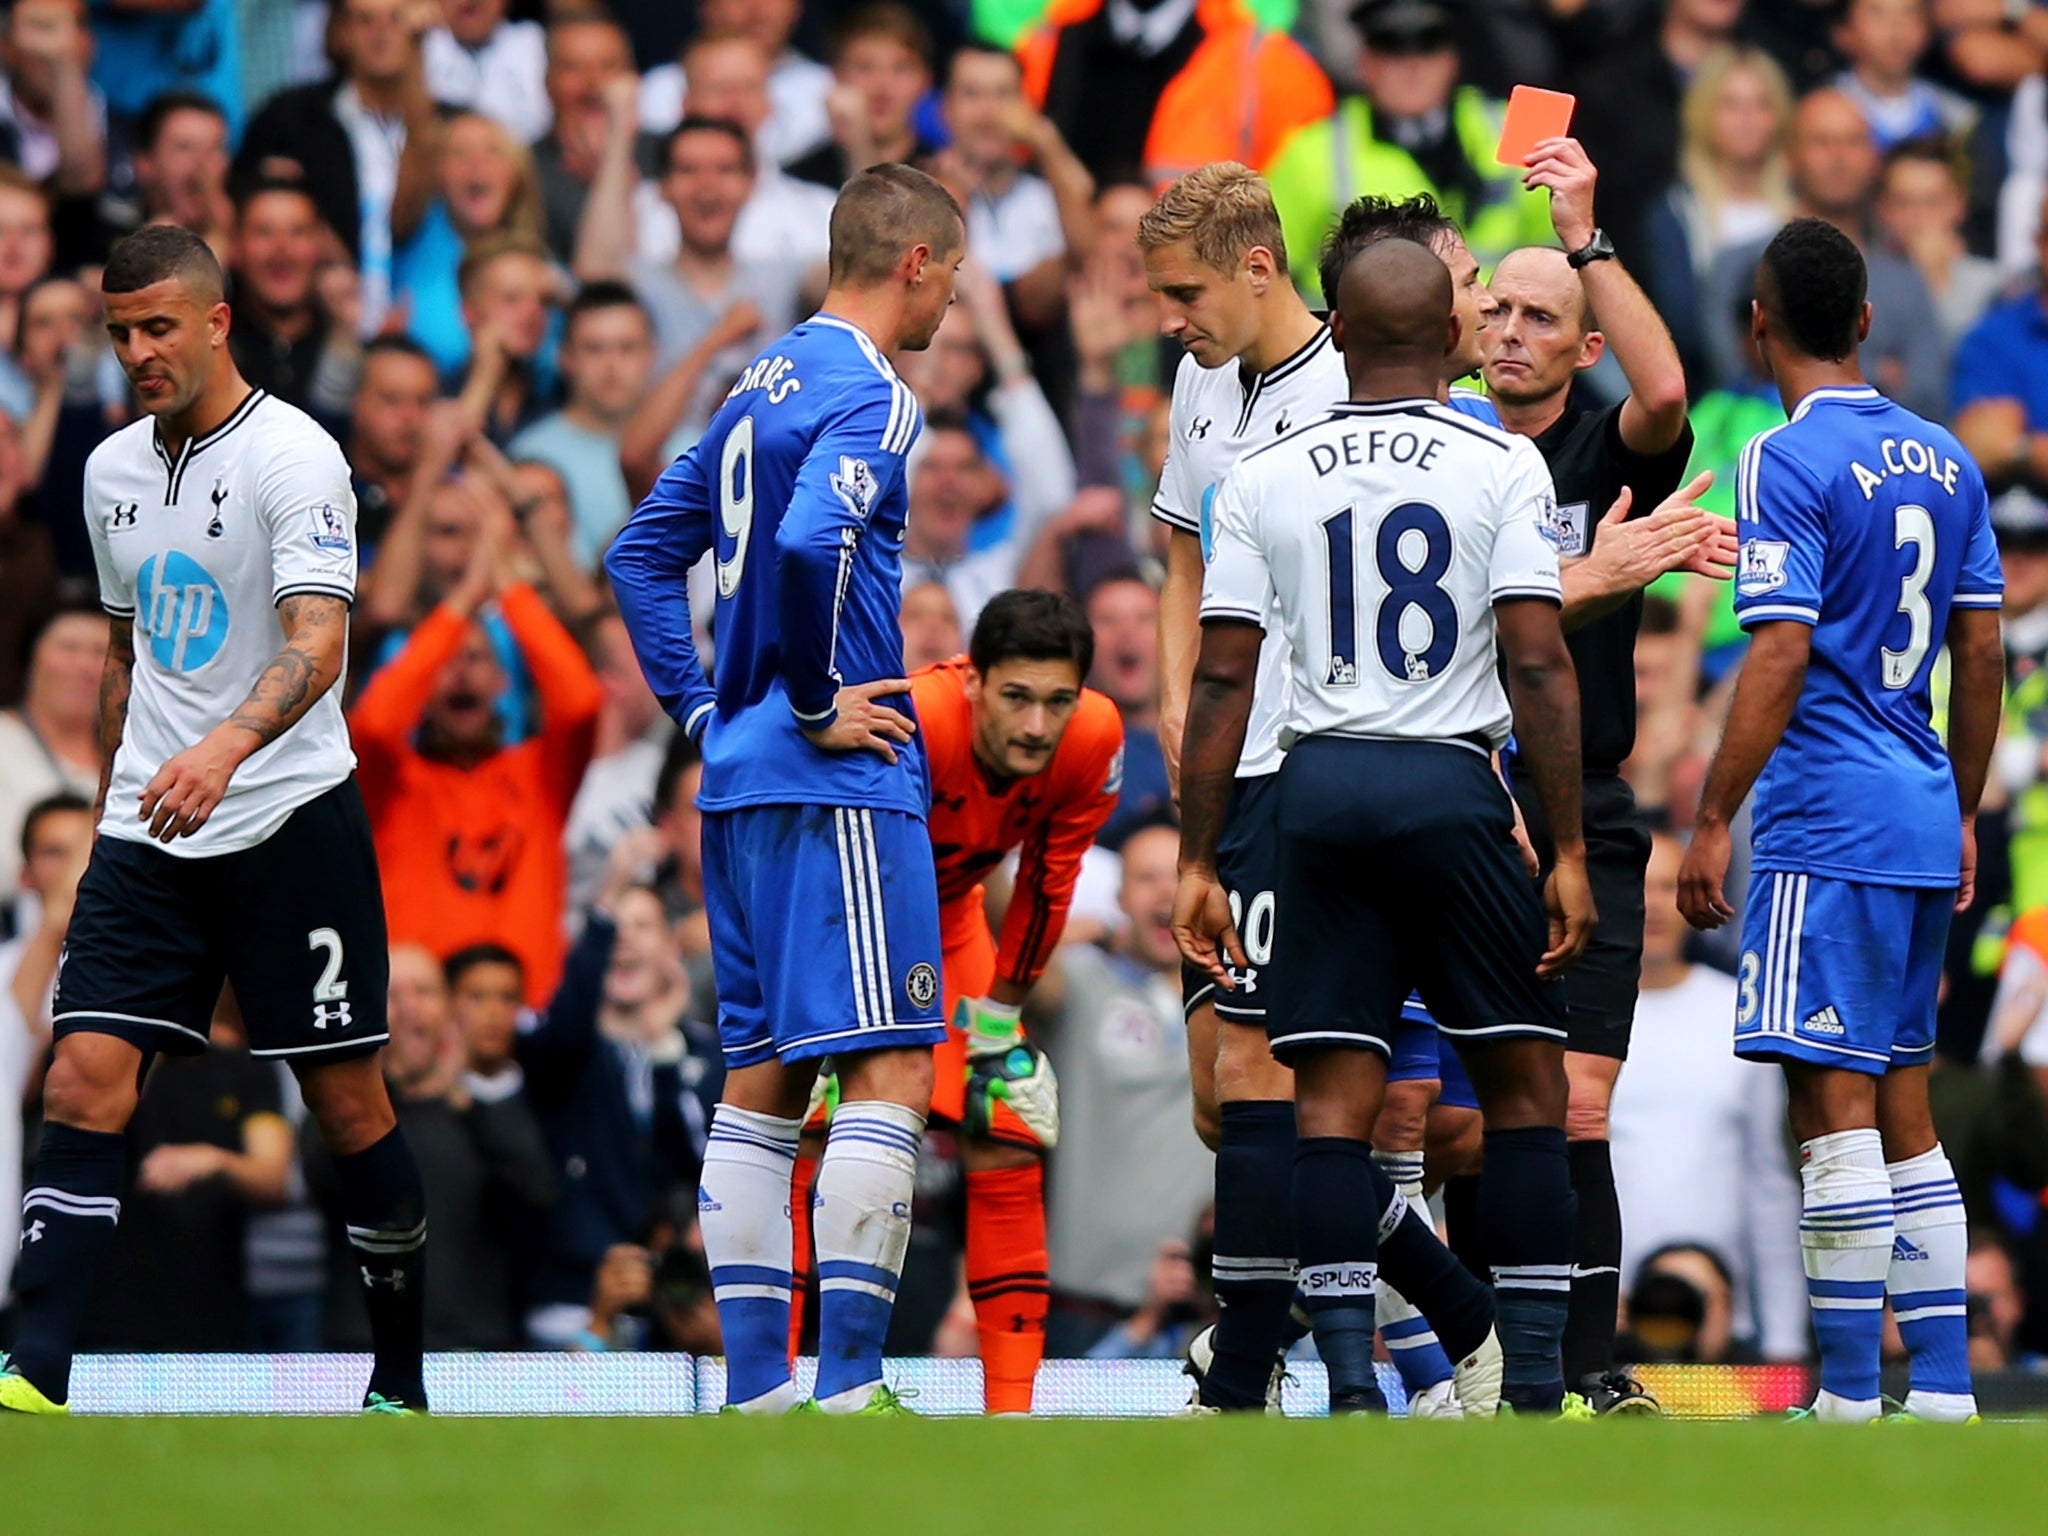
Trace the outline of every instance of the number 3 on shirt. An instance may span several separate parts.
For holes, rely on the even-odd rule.
[[[1887,689],[1898,690],[1910,687],[1932,642],[1932,614],[1924,593],[1935,562],[1935,530],[1928,510],[1916,505],[1901,505],[1895,509],[1895,548],[1915,547],[1915,564],[1902,581],[1898,611],[1908,616],[1909,636],[1905,650],[1882,649],[1883,684]]]
[[[755,504],[754,469],[755,422],[750,415],[742,417],[725,438],[720,459],[718,492],[720,521],[724,534],[733,541],[732,555],[715,561],[718,596],[730,599],[737,590],[743,571],[749,544]]]

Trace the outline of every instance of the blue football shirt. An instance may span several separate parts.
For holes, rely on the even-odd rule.
[[[1959,880],[1960,819],[1951,764],[1931,722],[1930,676],[1954,606],[2000,607],[2002,581],[1983,477],[1952,434],[1864,387],[1829,387],[1807,394],[1786,424],[1753,438],[1738,462],[1737,494],[1740,546],[1734,606],[1742,626],[1784,620],[1813,626],[1810,664],[1787,731],[1755,786],[1755,868],[1898,886],[1950,887]]]
[[[870,751],[825,753],[802,734],[832,721],[840,686],[904,675],[898,611],[907,502],[905,458],[923,423],[916,400],[866,334],[835,316],[820,313],[766,348],[743,373],[696,445],[670,466],[616,538],[605,560],[615,595],[650,686],[673,718],[704,741],[701,807],[712,812],[765,804],[824,804],[927,814],[925,758],[915,740],[892,765]],[[692,637],[685,574],[707,550],[716,560],[716,685],[707,678]],[[909,695],[884,701],[910,714]]]

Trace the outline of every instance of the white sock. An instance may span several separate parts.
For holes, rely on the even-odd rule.
[[[925,1117],[903,1106],[879,1100],[842,1101],[836,1109],[817,1177],[813,1229],[819,1269],[819,1373],[815,1398],[827,1412],[850,1412],[864,1406],[882,1380],[882,1346],[909,1238],[917,1156]]]
[[[788,1336],[793,1237],[789,1208],[792,1174],[802,1123],[721,1104],[714,1113],[700,1178],[699,1221],[725,1341],[728,1364],[728,1399],[743,1411],[780,1412],[790,1406]]]
[[[1381,1276],[1376,1281],[1375,1313],[1382,1340],[1411,1396],[1444,1387],[1451,1379],[1452,1365],[1425,1316]],[[1388,1152],[1373,1150],[1371,1158],[1385,1170],[1395,1186],[1395,1198],[1382,1214],[1380,1233],[1382,1241],[1398,1227],[1409,1204],[1422,1205],[1423,1151]]]
[[[1977,1412],[1969,1370],[1966,1279],[1967,1217],[1951,1165],[1939,1144],[1926,1153],[1887,1166],[1894,1197],[1896,1232],[1888,1278],[1888,1293],[1900,1334],[1912,1357],[1908,1410],[1917,1417],[1944,1422],[1963,1422]]]
[[[1825,1135],[1801,1144],[1803,1200],[1801,1247],[1821,1359],[1821,1393],[1815,1408],[1818,1417],[1848,1419],[1874,1417],[1880,1405],[1879,1374],[1885,1282],[1892,1255],[1894,1224],[1891,1181],[1886,1171],[1879,1131],[1870,1127]]]

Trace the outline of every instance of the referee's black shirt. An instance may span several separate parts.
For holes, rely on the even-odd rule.
[[[1630,519],[1646,515],[1680,486],[1695,438],[1688,422],[1671,448],[1658,455],[1644,456],[1626,447],[1620,431],[1621,405],[1595,411],[1568,405],[1563,417],[1532,440],[1551,469],[1556,491],[1561,554],[1567,558],[1589,554],[1600,521],[1625,485],[1633,491]],[[1574,631],[1566,639],[1577,670],[1581,699],[1583,771],[1589,777],[1614,775],[1633,750],[1636,728],[1634,649],[1644,603],[1640,592],[1615,611]]]

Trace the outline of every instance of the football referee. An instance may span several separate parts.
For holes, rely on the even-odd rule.
[[[1641,587],[1664,569],[1687,568],[1725,577],[1733,570],[1734,534],[1725,520],[1690,517],[1670,522],[1668,548],[1642,524],[1600,546],[1601,525],[1646,514],[1678,488],[1692,447],[1684,370],[1666,327],[1593,218],[1595,168],[1575,139],[1543,142],[1529,161],[1528,184],[1552,190],[1552,220],[1563,249],[1523,249],[1501,260],[1490,287],[1498,309],[1483,335],[1485,381],[1508,431],[1531,438],[1551,468],[1556,488],[1556,541],[1565,564],[1563,618],[1582,693],[1585,842],[1600,926],[1582,961],[1565,977],[1569,1011],[1567,1136],[1577,1212],[1570,1313],[1563,1344],[1564,1379],[1599,1412],[1657,1412],[1655,1400],[1613,1363],[1621,1254],[1620,1214],[1609,1153],[1608,1107],[1628,1046],[1639,986],[1649,837],[1619,767],[1633,750],[1635,729],[1634,645],[1642,608]],[[1611,349],[1631,389],[1626,400],[1605,409],[1586,409],[1574,400],[1574,379]],[[1511,765],[1513,787],[1547,867],[1549,839],[1529,778]],[[1606,513],[1625,489],[1630,504]]]

